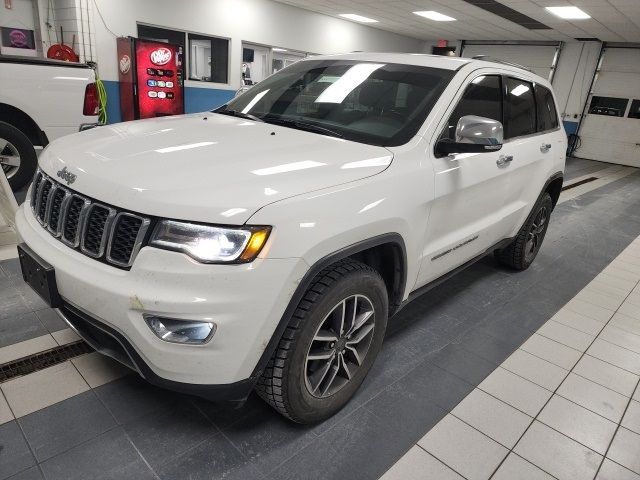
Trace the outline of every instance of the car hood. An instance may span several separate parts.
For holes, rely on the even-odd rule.
[[[350,182],[379,173],[390,165],[393,155],[386,148],[361,144],[323,135],[212,113],[207,113],[129,122],[100,127],[62,138],[52,143],[42,154],[39,162],[44,171],[55,179],[67,183],[57,173],[64,168],[76,177],[69,188],[105,203],[147,215],[212,223],[242,224],[261,207],[286,198]]]

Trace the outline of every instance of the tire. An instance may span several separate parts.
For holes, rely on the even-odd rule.
[[[544,239],[548,226],[551,213],[553,209],[553,204],[550,194],[545,192],[535,205],[532,213],[518,233],[512,243],[502,250],[497,250],[493,253],[498,262],[513,269],[520,271],[526,270],[533,262],[538,253]]]
[[[9,183],[14,191],[19,190],[32,180],[37,166],[37,156],[33,145],[26,135],[8,123],[0,122],[0,163],[3,172],[7,177]],[[17,165],[14,164],[17,158]]]
[[[386,328],[388,312],[388,299],[385,283],[377,271],[358,261],[348,259],[336,263],[320,272],[315,278],[298,305],[272,357],[257,383],[256,391],[264,400],[280,413],[295,422],[305,424],[319,422],[332,416],[348,402],[357,390],[370,369],[382,345]],[[347,314],[342,335],[334,335],[340,320],[343,306],[348,313],[357,312],[356,316]],[[350,318],[354,318],[361,327],[349,336]],[[352,375],[349,381],[347,371]],[[356,357],[361,361],[357,366]],[[358,355],[353,354],[354,347]]]

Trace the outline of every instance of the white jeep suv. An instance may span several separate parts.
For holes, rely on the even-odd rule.
[[[381,348],[388,320],[411,299],[473,261],[493,251],[501,264],[520,271],[527,268],[538,253],[562,186],[566,141],[549,83],[521,67],[489,61],[406,54],[353,54],[315,57],[286,68],[213,112],[122,123],[65,137],[52,143],[42,154],[29,198],[16,217],[22,240],[20,255],[24,277],[92,347],[125,363],[153,384],[218,400],[244,401],[253,388],[279,412],[297,422],[318,422],[339,410],[359,387]]]

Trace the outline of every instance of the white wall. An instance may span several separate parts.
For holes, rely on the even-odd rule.
[[[74,50],[79,56],[81,62],[92,60],[92,50],[95,46],[95,34],[89,35],[90,30],[94,30],[92,12],[89,6],[89,0],[33,0],[38,2],[39,16],[39,25],[42,51],[45,55],[50,45],[60,43],[60,26],[64,32],[64,43],[69,46],[73,46]]]
[[[30,30],[34,31],[35,50],[13,48],[0,46],[2,53],[10,55],[42,56],[42,50],[39,33],[40,29],[38,18],[38,9],[34,7],[32,0],[14,0],[10,3],[12,8],[6,8],[6,5],[0,3],[0,27],[16,28]]]
[[[23,29],[34,30],[35,26],[34,13],[32,0],[12,0],[12,9],[7,9],[4,5],[4,1],[0,6],[0,27],[11,27]]]
[[[232,89],[240,87],[241,51],[242,41],[319,53],[337,53],[357,50],[376,51],[421,52],[424,42],[373,28],[267,0],[192,0],[180,2],[165,0],[95,0],[107,26],[114,34],[120,36],[137,36],[136,21],[159,26],[230,38],[231,44],[229,74]],[[106,80],[117,80],[116,40],[112,33],[108,32],[96,14],[95,28],[97,47],[97,60],[99,64],[101,77]],[[204,87],[196,82],[190,86]]]

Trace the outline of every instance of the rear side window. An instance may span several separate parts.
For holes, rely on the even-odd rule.
[[[535,85],[535,93],[537,104],[537,109],[538,131],[545,131],[552,130],[558,127],[558,121],[556,108],[551,91],[545,87],[539,85]]]
[[[636,99],[632,100],[631,108],[628,115],[628,118],[640,119],[640,100]]]
[[[462,116],[471,115],[481,116],[493,119],[502,122],[502,99],[501,76],[490,75],[475,78],[467,87],[462,97],[449,119],[441,138],[448,138],[454,141],[456,127],[459,120]]]
[[[509,77],[506,81],[507,83],[506,109],[505,116],[505,138],[511,138],[536,133],[536,110],[533,85],[529,82]]]

